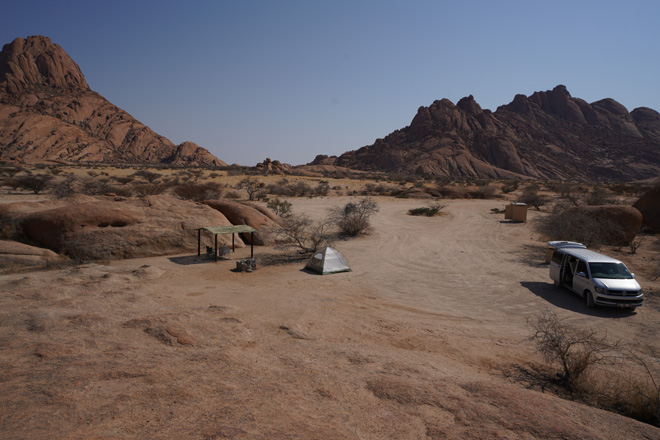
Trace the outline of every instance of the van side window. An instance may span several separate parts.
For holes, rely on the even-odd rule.
[[[552,262],[559,264],[561,264],[564,254],[560,252],[556,251],[554,251],[552,257]]]
[[[582,272],[588,276],[588,272],[586,263],[584,261],[580,260],[578,262],[577,268],[577,272]]]

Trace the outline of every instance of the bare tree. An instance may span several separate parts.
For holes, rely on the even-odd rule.
[[[306,254],[315,252],[323,246],[330,244],[334,236],[331,224],[326,220],[316,221],[303,214],[294,214],[282,219],[278,227],[274,229],[276,243],[276,247],[281,250],[296,249],[299,254]]]

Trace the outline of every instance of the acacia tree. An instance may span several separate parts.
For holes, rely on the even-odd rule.
[[[267,207],[273,211],[277,215],[280,217],[287,217],[291,215],[292,203],[285,200],[281,200],[278,198],[273,199],[267,202]]]
[[[248,194],[249,200],[253,201],[255,197],[259,190],[265,186],[265,184],[257,179],[252,178],[250,177],[246,177],[237,184],[236,189],[244,189]]]
[[[30,190],[35,194],[38,194],[46,188],[48,184],[52,179],[52,176],[48,175],[29,175],[25,176],[22,176],[16,179],[19,187]]]

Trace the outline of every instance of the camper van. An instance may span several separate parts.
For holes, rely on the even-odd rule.
[[[550,263],[550,277],[557,286],[564,287],[583,297],[588,307],[602,306],[623,307],[633,309],[642,305],[643,301],[643,294],[640,286],[624,264],[619,260],[594,252],[583,247],[566,247],[558,246],[553,252]]]

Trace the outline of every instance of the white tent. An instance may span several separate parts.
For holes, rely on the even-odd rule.
[[[350,271],[351,270],[344,256],[338,251],[331,247],[327,247],[312,255],[306,264],[305,269],[312,270],[321,274],[327,274]]]

